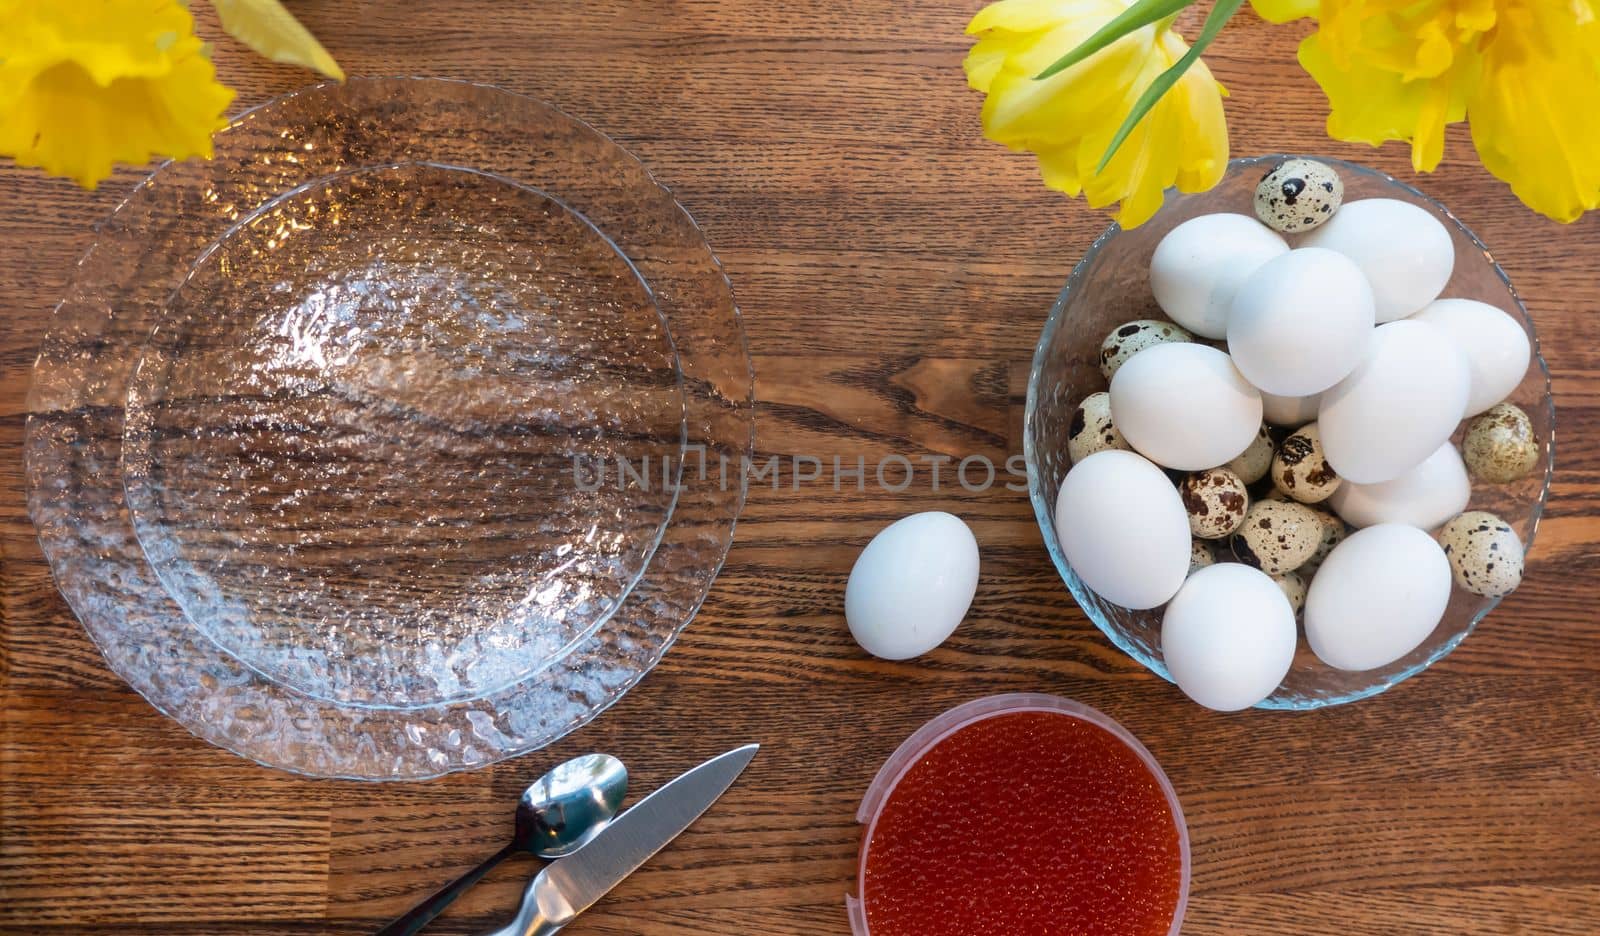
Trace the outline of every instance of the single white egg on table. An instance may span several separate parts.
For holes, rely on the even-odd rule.
[[[1239,563],[1222,563],[1203,568],[1192,574],[1167,607],[1162,623],[1161,646],[1164,663],[1179,688],[1194,701],[1218,711],[1233,711],[1250,707],[1273,693],[1291,667],[1298,643],[1295,610],[1280,584],[1261,571]]]
[[[1298,397],[1279,396],[1262,391],[1262,396],[1265,421],[1272,425],[1291,428],[1297,428],[1316,420],[1320,401],[1320,394]]]
[[[1410,320],[1426,322],[1442,329],[1457,343],[1469,363],[1471,386],[1464,416],[1476,415],[1505,400],[1521,382],[1531,359],[1531,348],[1527,334],[1521,323],[1507,312],[1490,304],[1468,299],[1438,299],[1413,316]]]
[[[1300,248],[1265,262],[1238,288],[1228,321],[1227,338],[1229,352],[1242,375],[1262,392],[1299,398],[1323,392],[1350,373],[1366,355],[1375,322],[1373,292],[1360,268],[1345,255],[1321,248]]]
[[[1466,509],[1471,493],[1469,477],[1461,455],[1453,443],[1447,441],[1419,465],[1397,478],[1374,484],[1341,484],[1328,500],[1328,505],[1346,522],[1358,528],[1385,523],[1401,523],[1432,531]]]
[[[1188,514],[1173,483],[1160,468],[1135,452],[1108,450],[1094,453],[1073,467],[1062,482],[1053,513],[1058,542],[1069,565],[1087,586],[1109,602],[1132,609],[1149,609],[1167,602],[1185,581],[1192,555]]]
[[[1348,482],[1369,484],[1392,480],[1420,464],[1453,434],[1466,404],[1470,382],[1468,363],[1454,341],[1442,329],[1428,323],[1406,320],[1381,325],[1373,331],[1369,354],[1348,377],[1321,396],[1318,419],[1324,452],[1334,471]]]
[[[846,588],[845,615],[851,634],[865,651],[882,659],[901,660],[925,654],[945,641],[963,619],[975,595],[979,573],[979,553],[975,538],[966,523],[949,513],[933,511],[910,515],[884,528],[868,544],[854,563]]]
[[[1170,318],[1190,331],[1207,338],[1219,339],[1225,336],[1228,315],[1238,286],[1261,264],[1289,250],[1284,238],[1252,217],[1231,212],[1197,216],[1175,227],[1158,244],[1151,258],[1150,282],[1156,301]]]
[[[1416,205],[1395,199],[1366,199],[1345,203],[1326,223],[1306,234],[1298,245],[1331,249],[1351,258],[1368,278],[1375,297],[1376,322],[1385,323],[1410,316],[1438,297],[1452,275],[1456,251],[1449,232],[1436,216]]]
[[[1444,614],[1451,590],[1452,570],[1444,551],[1429,534],[1411,525],[1381,524],[1359,530],[1335,547],[1312,580],[1305,606],[1305,631],[1311,649],[1322,662],[1340,670],[1363,671],[1387,665],[1410,653],[1428,637]]]
[[[1245,451],[1254,441],[1262,420],[1261,394],[1243,378],[1227,354],[1215,348],[1191,342],[1153,345],[1135,354],[1115,373],[1110,385],[1112,420],[1132,448],[1164,467],[1190,472],[1223,465]]]

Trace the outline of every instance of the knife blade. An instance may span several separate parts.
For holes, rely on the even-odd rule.
[[[527,887],[518,915],[512,923],[486,936],[544,936],[554,933],[602,897],[697,820],[736,780],[760,748],[752,743],[719,755],[675,778],[617,817],[600,835],[573,854],[548,864]]]

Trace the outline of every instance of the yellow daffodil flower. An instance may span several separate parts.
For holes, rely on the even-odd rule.
[[[1117,220],[1126,228],[1145,222],[1162,204],[1164,190],[1173,185],[1186,192],[1206,190],[1220,181],[1228,158],[1228,140],[1221,99],[1224,93],[1203,62],[1196,62],[1133,130],[1102,171],[1095,171],[1110,142],[1145,88],[1186,53],[1188,46],[1165,22],[1142,27],[1078,63],[1042,81],[1034,78],[1130,6],[1133,0],[1001,0],[979,11],[966,30],[978,39],[964,63],[970,86],[987,95],[981,112],[985,135],[1016,150],[1036,153],[1046,185],[1073,196],[1084,194],[1096,209],[1120,202]]]
[[[114,162],[141,164],[158,155],[180,159],[196,155],[211,156],[211,134],[225,125],[224,113],[235,94],[219,83],[187,10],[175,0],[0,0],[0,143],[0,154],[14,158],[18,164],[69,177],[89,189],[110,174]]]
[[[1258,13],[1276,21],[1315,14],[1320,28],[1300,45],[1299,61],[1322,87],[1330,102],[1329,132],[1334,138],[1379,144],[1387,140],[1409,141],[1416,170],[1432,171],[1443,156],[1445,125],[1467,119],[1481,162],[1532,209],[1567,223],[1600,206],[1600,124],[1592,116],[1600,101],[1600,4],[1595,0],[1320,0],[1253,0]]]

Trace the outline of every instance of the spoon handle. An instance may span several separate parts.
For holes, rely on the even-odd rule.
[[[513,842],[435,893],[403,915],[379,930],[375,936],[413,936],[436,917],[465,891],[475,884],[498,864],[518,850]]]

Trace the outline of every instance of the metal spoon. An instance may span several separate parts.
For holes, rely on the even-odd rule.
[[[377,932],[377,936],[413,936],[444,910],[453,901],[505,859],[522,850],[547,860],[571,854],[594,837],[613,820],[626,794],[628,778],[625,766],[616,758],[603,754],[588,754],[556,766],[524,791],[517,807],[513,840],[504,848]]]

